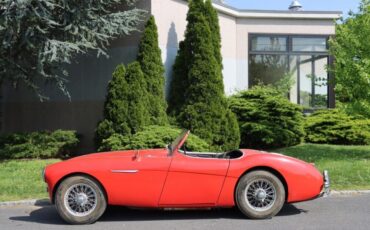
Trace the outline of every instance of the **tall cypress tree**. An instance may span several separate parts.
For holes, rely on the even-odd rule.
[[[145,78],[144,80],[144,75],[138,62],[133,62],[127,66],[126,80],[130,89],[126,91],[125,97],[123,101],[128,103],[126,119],[126,123],[130,129],[130,134],[134,134],[141,130],[142,128],[150,123],[150,120],[148,108],[148,99],[147,95],[148,95],[146,88],[147,88]]]
[[[185,90],[188,86],[187,75],[187,62],[185,55],[186,50],[185,49],[185,42],[181,41],[179,44],[179,49],[173,67],[173,75],[170,84],[169,96],[168,101],[168,114],[171,116],[177,116],[181,107],[185,101]]]
[[[141,128],[149,123],[149,117],[147,107],[147,98],[146,85],[140,65],[137,61],[128,65],[127,70],[123,64],[121,64],[116,67],[111,80],[108,85],[108,91],[104,107],[104,118],[98,125],[95,138],[97,147],[99,147],[104,139],[108,138],[115,133],[123,135],[129,135],[135,133],[141,129]]]
[[[147,86],[148,98],[148,108],[150,116],[150,123],[154,125],[163,125],[168,123],[167,116],[166,112],[167,106],[164,96],[164,68],[163,63],[161,57],[161,51],[158,45],[158,36],[157,27],[153,16],[151,16],[146,24],[144,32],[141,40],[139,46],[139,50],[137,59],[141,66]]]
[[[204,13],[210,28],[211,32],[211,41],[213,46],[214,54],[215,57],[221,69],[223,68],[222,62],[221,47],[221,39],[219,22],[218,15],[217,11],[213,8],[211,0],[206,0],[204,9]]]
[[[224,94],[224,88],[220,63],[222,58],[215,55],[217,47],[214,46],[217,40],[212,37],[214,34],[211,30],[210,25],[207,18],[206,7],[203,0],[192,0],[189,5],[189,11],[187,17],[188,24],[186,30],[183,50],[180,50],[174,67],[175,77],[172,83],[173,91],[177,93],[177,97],[184,102],[180,104],[176,104],[176,109],[174,113],[179,124],[183,127],[189,129],[202,138],[208,141],[214,146],[223,150],[237,148],[240,140],[238,127],[235,115],[228,109],[227,103]],[[183,87],[181,93],[176,88],[180,89]],[[174,85],[183,82],[183,85]],[[218,49],[219,54],[220,46],[219,44]],[[175,79],[180,76],[181,79]]]

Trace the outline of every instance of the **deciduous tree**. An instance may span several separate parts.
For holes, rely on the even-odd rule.
[[[336,26],[336,36],[330,41],[330,52],[335,58],[334,68],[332,70],[335,74],[335,87],[337,99],[339,100],[347,112],[354,115],[359,114],[364,116],[370,118],[370,45],[369,41],[370,35],[370,0],[362,0],[358,13],[351,13],[349,17],[338,22]]]

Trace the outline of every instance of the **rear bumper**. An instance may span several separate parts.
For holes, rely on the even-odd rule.
[[[330,192],[330,179],[329,174],[327,170],[324,170],[323,173],[323,179],[324,181],[323,188],[319,196],[320,197],[325,197],[329,196]]]

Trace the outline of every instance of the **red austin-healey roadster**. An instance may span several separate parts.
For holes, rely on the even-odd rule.
[[[166,208],[185,208],[228,207],[237,206],[245,216],[255,219],[269,218],[277,214],[285,203],[304,201],[326,195],[329,191],[329,177],[327,171],[320,173],[313,165],[294,158],[278,154],[245,149],[232,151],[224,153],[209,153],[189,152],[182,148],[190,132],[185,130],[173,143],[162,149],[134,150],[90,154],[47,166],[43,174],[48,187],[50,198],[62,218],[72,224],[85,224],[92,223],[99,219],[108,205],[119,205],[133,207]]]

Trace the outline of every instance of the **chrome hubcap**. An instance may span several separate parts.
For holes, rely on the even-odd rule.
[[[90,214],[96,208],[97,202],[97,198],[96,191],[90,186],[86,184],[75,184],[77,185],[72,185],[67,191],[65,194],[64,199],[64,204],[68,212],[73,215],[81,217],[82,216],[86,216]]]
[[[271,208],[275,202],[276,198],[276,190],[274,186],[270,181],[263,179],[258,179],[249,183],[246,188],[245,193],[245,199],[249,207],[256,211],[265,211]]]
[[[257,200],[262,201],[266,198],[267,194],[266,193],[263,189],[259,189],[256,193],[255,197],[256,197]]]

